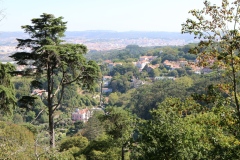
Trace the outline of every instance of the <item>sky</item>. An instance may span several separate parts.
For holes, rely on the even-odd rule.
[[[5,18],[0,23],[0,31],[22,31],[21,26],[24,25],[31,25],[31,18],[38,18],[43,13],[47,13],[52,14],[56,17],[62,16],[67,23],[67,31],[105,30],[109,30],[122,32],[125,31],[158,31],[177,32],[181,32],[181,24],[185,22],[187,18],[191,17],[188,11],[192,9],[199,9],[203,8],[203,0],[0,0],[0,7],[5,15]],[[212,0],[213,3],[222,2],[219,0]]]

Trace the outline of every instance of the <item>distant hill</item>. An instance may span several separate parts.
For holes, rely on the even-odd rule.
[[[27,34],[23,32],[0,32],[0,38],[18,38],[18,37],[22,38],[23,37],[27,37]]]
[[[68,31],[65,33],[66,37],[64,38],[76,38],[95,39],[129,39],[144,38],[148,38],[157,39],[155,38],[162,39],[184,39],[185,41],[189,41],[193,40],[193,36],[188,34],[182,34],[179,32],[157,32],[151,31],[153,32],[134,31],[121,32],[111,31],[107,31],[96,30],[92,31]],[[0,39],[13,38],[21,38],[28,37],[28,35],[26,33],[22,32],[0,32]]]

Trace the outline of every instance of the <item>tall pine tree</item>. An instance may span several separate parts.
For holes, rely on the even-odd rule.
[[[25,65],[29,67],[26,70],[13,73],[20,74],[24,76],[34,76],[35,78],[31,83],[33,88],[41,88],[41,84],[39,80],[43,76],[47,77],[47,88],[45,88],[47,93],[47,103],[49,118],[49,124],[50,146],[55,148],[54,120],[54,113],[58,108],[61,104],[62,99],[64,95],[64,90],[69,84],[75,83],[82,87],[88,89],[92,89],[95,83],[98,78],[99,72],[99,67],[95,62],[86,60],[83,55],[86,54],[87,50],[86,46],[78,44],[71,44],[61,43],[64,41],[60,39],[63,37],[66,30],[66,22],[63,22],[63,17],[54,18],[54,15],[44,13],[38,18],[32,19],[32,25],[26,25],[21,27],[30,35],[30,39],[18,39],[18,44],[17,48],[22,49],[22,52],[18,52],[11,56],[19,65]],[[34,97],[28,96],[24,96],[19,100],[19,104],[24,107],[30,107],[34,100]],[[54,77],[60,79],[60,83],[58,84],[54,82]]]

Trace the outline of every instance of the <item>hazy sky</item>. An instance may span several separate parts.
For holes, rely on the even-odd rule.
[[[4,12],[6,16],[0,23],[0,31],[21,31],[21,25],[31,24],[30,21],[32,18],[36,18],[43,13],[50,13],[55,15],[56,17],[63,16],[64,20],[68,22],[67,26],[69,31],[101,30],[128,31],[162,31],[181,32],[181,25],[189,16],[188,11],[191,9],[203,8],[203,0],[0,0],[0,8],[4,9]],[[221,0],[211,0],[217,2],[221,2]]]

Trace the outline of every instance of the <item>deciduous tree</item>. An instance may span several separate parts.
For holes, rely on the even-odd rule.
[[[240,27],[240,23],[239,19],[240,15],[240,0],[235,0],[231,3],[227,0],[222,0],[221,6],[213,5],[207,0],[204,3],[204,8],[200,10],[190,10],[189,13],[194,17],[190,19],[187,19],[186,23],[182,24],[182,33],[187,33],[194,34],[195,38],[201,39],[197,46],[191,49],[190,52],[194,54],[198,55],[198,61],[201,66],[206,66],[214,68],[221,69],[225,70],[227,76],[224,77],[229,78],[229,83],[221,84],[220,86],[229,96],[232,100],[232,104],[236,109],[237,114],[240,121],[240,110],[239,95],[238,91],[240,74],[239,75],[240,67],[240,35],[239,31]]]

